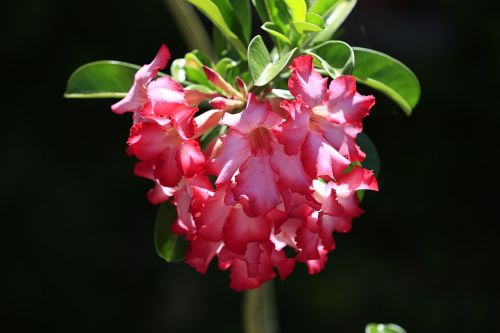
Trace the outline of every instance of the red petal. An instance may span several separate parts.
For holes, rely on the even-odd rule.
[[[178,164],[177,159],[176,161],[177,150],[173,149],[167,149],[155,162],[155,170],[154,174],[155,178],[159,181],[161,185],[169,187],[173,187],[177,186],[182,176],[182,171]]]
[[[302,153],[301,158],[305,168],[305,169],[312,178],[328,176],[326,177],[336,178],[340,176],[342,172],[351,162],[333,148],[318,134],[314,132],[310,132],[306,139],[302,148]]]
[[[242,254],[245,253],[248,242],[258,241],[262,242],[270,239],[269,238],[271,229],[270,223],[262,217],[255,218],[251,218],[240,208],[233,208],[228,217],[227,222],[223,230],[225,245],[233,252]]]
[[[290,92],[296,97],[302,98],[311,108],[323,102],[326,97],[327,89],[327,78],[322,78],[320,74],[313,68],[313,60],[312,56],[304,55],[294,59],[291,67],[292,71],[292,74],[288,82]]]
[[[198,238],[194,241],[190,242],[190,246],[188,251],[186,253],[186,262],[200,273],[205,274],[210,263],[213,258],[222,244],[221,242],[209,242],[202,240]]]
[[[218,175],[216,185],[224,184],[230,181],[234,174],[240,167],[250,156],[250,147],[249,147],[246,139],[240,135],[234,132],[230,132],[225,136],[221,138],[222,142],[222,147],[219,156],[212,160],[208,168],[208,172],[214,175]]]
[[[139,159],[145,161],[153,161],[170,146],[176,144],[178,141],[167,136],[165,130],[155,123],[148,122],[146,123],[136,123],[131,129],[128,141],[129,147],[128,152],[134,155]]]
[[[288,155],[282,150],[283,148],[279,145],[275,144],[271,158],[271,165],[273,169],[279,176],[279,182],[295,192],[306,194],[311,192],[310,188],[311,180],[304,170],[301,162],[299,156],[295,155]]]
[[[356,92],[356,82],[354,77],[350,76],[339,76],[331,82],[329,89],[328,106],[330,114],[336,119],[338,123],[350,122],[351,123],[361,122],[364,117],[368,115],[371,108],[375,103],[375,100],[373,96],[364,96]]]
[[[289,116],[281,127],[282,131],[279,137],[279,141],[285,146],[286,153],[292,155],[297,154],[301,146],[310,130],[309,125],[310,115],[309,110],[305,104],[298,101],[285,101],[280,105],[289,112]]]
[[[240,167],[240,172],[236,177],[236,186],[233,191],[235,198],[245,197],[248,202],[248,207],[244,207],[247,214],[254,217],[263,215],[275,208],[281,201],[277,185],[275,172],[271,168],[269,155],[258,151],[257,155],[251,157]]]
[[[200,215],[196,220],[198,231],[198,236],[208,241],[221,241],[223,238],[223,229],[229,214],[232,208],[224,203],[225,189],[223,188],[217,190],[213,196],[206,201]]]
[[[136,73],[133,85],[125,98],[113,105],[112,109],[115,113],[122,114],[126,112],[134,112],[139,111],[147,101],[146,86],[151,79],[156,77],[159,70],[165,68],[170,58],[170,53],[167,47],[163,43],[155,58],[149,65],[145,65]]]
[[[203,170],[205,163],[205,159],[200,147],[196,141],[191,140],[189,141],[183,141],[180,146],[177,152],[176,157],[179,166],[182,170],[183,174],[188,178],[192,177]]]

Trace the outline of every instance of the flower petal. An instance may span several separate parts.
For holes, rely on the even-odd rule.
[[[306,139],[302,148],[302,153],[301,158],[305,169],[310,176],[314,178],[319,177],[327,177],[336,178],[340,176],[342,172],[351,162],[348,160],[332,147],[316,132],[310,132]]]
[[[332,117],[339,123],[349,122],[352,123],[361,122],[364,117],[368,115],[370,110],[375,103],[375,98],[372,96],[364,96],[356,92],[356,82],[354,76],[339,76],[331,82],[329,89],[328,104],[329,111]]]
[[[218,175],[216,183],[218,185],[224,184],[230,181],[233,176],[238,169],[250,156],[250,147],[249,147],[246,139],[237,133],[230,131],[227,135],[221,138],[222,142],[222,147],[219,155],[214,158],[209,165],[208,172],[213,175]]]
[[[269,155],[259,151],[256,155],[249,158],[240,168],[240,172],[236,177],[236,186],[233,191],[235,198],[239,198],[248,201],[248,205],[245,209],[247,214],[253,217],[261,216],[272,210],[281,202],[275,173],[271,168]]]
[[[274,144],[273,151],[271,158],[271,165],[273,169],[279,176],[279,182],[293,191],[304,194],[307,194],[311,192],[310,188],[311,180],[304,170],[301,162],[299,156],[295,155],[288,155],[284,153],[282,145]]]
[[[205,274],[210,263],[213,258],[216,254],[219,249],[222,245],[222,242],[208,242],[204,240],[197,238],[196,240],[191,242],[188,250],[186,253],[186,262],[200,273]]]
[[[188,141],[183,141],[180,146],[177,152],[176,157],[179,166],[186,177],[189,178],[202,171],[205,165],[205,160],[204,156],[198,143],[192,139]]]
[[[297,154],[301,146],[310,130],[309,126],[310,114],[309,108],[303,103],[299,101],[283,101],[280,106],[289,112],[289,116],[285,122],[281,126],[282,130],[278,138],[280,143],[282,143],[285,147],[285,152],[290,155]]]
[[[289,90],[295,97],[299,97],[307,103],[311,108],[323,102],[327,94],[327,78],[322,78],[320,74],[313,68],[313,60],[312,56],[304,55],[294,59],[291,67],[292,71],[292,74],[288,82]]]
[[[258,127],[266,123],[272,124],[278,120],[274,116],[278,116],[271,112],[271,107],[269,103],[259,103],[254,94],[250,94],[246,108],[240,114],[230,114],[226,113],[222,119],[221,124],[224,124],[244,134],[248,134]]]
[[[178,141],[173,137],[167,135],[165,130],[157,124],[149,122],[137,123],[133,125],[130,131],[130,135],[128,141],[129,146],[128,151],[131,154],[144,161],[153,161],[169,147],[178,143]]]
[[[183,173],[181,168],[180,168],[176,158],[177,154],[177,149],[166,149],[163,154],[159,156],[154,165],[155,165],[154,175],[161,185],[168,187],[173,187],[177,186],[182,177]]]
[[[319,252],[319,259],[313,260],[308,260],[306,263],[308,267],[308,273],[311,275],[317,274],[317,273],[321,272],[324,268],[328,259],[328,251],[320,247]]]
[[[241,208],[235,207],[230,212],[223,230],[224,242],[228,249],[236,253],[243,254],[245,253],[248,243],[255,241],[263,242],[269,240],[271,229],[270,224],[264,217],[250,218]]]
[[[199,237],[212,242],[223,240],[223,229],[228,216],[232,209],[232,207],[228,206],[224,203],[225,189],[221,188],[216,191],[213,196],[205,201],[204,206],[200,213],[200,216],[196,218]]]
[[[115,113],[122,114],[126,112],[134,112],[139,111],[147,101],[146,84],[152,79],[156,77],[159,70],[165,68],[170,58],[170,53],[168,49],[165,45],[161,45],[160,49],[155,58],[149,65],[145,65],[136,73],[133,85],[125,98],[113,105],[112,109]]]
[[[330,122],[325,121],[323,129],[323,135],[330,145],[341,154],[346,157],[352,162],[361,162],[365,159],[366,155],[359,147],[356,143],[357,134],[361,132],[361,127],[353,125],[349,123],[345,123],[341,125],[329,123]]]
[[[194,119],[197,126],[198,130],[194,138],[198,138],[212,129],[218,124],[224,114],[224,111],[216,109],[214,110],[210,110],[203,113],[199,115]]]

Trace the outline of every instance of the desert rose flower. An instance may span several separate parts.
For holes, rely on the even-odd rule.
[[[231,183],[227,200],[236,201],[242,204],[246,213],[252,217],[259,217],[270,211],[282,202],[280,187],[290,188],[297,192],[308,193],[311,180],[304,171],[297,156],[284,154],[283,147],[277,140],[273,131],[284,119],[272,111],[268,102],[262,103],[258,102],[254,95],[250,94],[248,104],[243,112],[236,114],[225,114],[220,123],[229,127],[227,134],[222,137],[222,147],[209,163],[208,174],[218,175],[216,182],[218,186]]]
[[[355,139],[362,130],[362,120],[369,112],[375,101],[372,96],[363,96],[356,91],[355,79],[350,76],[341,76],[331,81],[328,90],[326,79],[321,78],[312,65],[313,60],[311,56],[300,56],[293,61],[291,78],[289,80],[289,89],[298,100],[282,102],[282,107],[289,112],[289,118],[281,125],[282,130],[279,139],[285,146],[285,151],[289,154],[300,154],[305,170],[313,177],[328,177],[334,179],[340,176],[343,170],[352,162],[360,162],[364,160],[365,155],[356,144]]]
[[[189,244],[185,261],[203,275],[215,257],[221,270],[229,270],[231,288],[240,291],[259,287],[263,283],[278,276],[283,280],[292,273],[296,263],[305,263],[310,274],[318,273],[325,267],[329,252],[335,248],[333,233],[350,231],[352,220],[362,214],[356,192],[360,190],[379,190],[373,173],[359,166],[365,155],[355,143],[356,136],[362,131],[362,121],[374,103],[373,97],[357,94],[354,78],[347,76],[338,77],[330,83],[313,69],[311,56],[300,56],[293,61],[289,89],[296,99],[289,101],[252,94],[240,78],[236,79],[236,89],[212,68],[202,67],[208,79],[219,92],[208,94],[187,89],[169,76],[157,77],[158,71],[166,67],[170,56],[167,48],[163,45],[152,63],[141,68],[136,75],[134,84],[125,98],[112,107],[116,113],[132,112],[134,121],[129,135],[127,152],[140,160],[134,168],[135,175],[152,180],[156,186],[146,194],[151,203],[158,204],[171,200],[178,213],[170,231],[186,238]],[[217,125],[226,126],[228,131],[214,139],[202,152],[199,138]],[[206,99],[213,109],[198,114],[197,104]]]

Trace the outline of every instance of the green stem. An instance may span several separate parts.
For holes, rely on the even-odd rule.
[[[273,282],[271,281],[262,285],[260,288],[246,291],[244,295],[243,304],[243,309],[244,329],[245,333],[278,333],[278,325],[275,294]]]
[[[176,22],[176,26],[182,31],[180,31],[184,38],[185,42],[189,49],[197,49],[203,52],[213,59],[214,55],[210,37],[203,25],[198,15],[192,6],[183,0],[164,0],[165,5],[168,7],[171,14]]]

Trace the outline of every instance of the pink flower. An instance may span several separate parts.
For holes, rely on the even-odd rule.
[[[253,95],[249,95],[248,107],[240,114],[226,114],[220,123],[229,126],[229,132],[221,138],[222,146],[217,155],[213,157],[208,167],[208,173],[218,175],[216,182],[217,186],[232,183],[227,200],[233,200],[241,203],[249,216],[254,217],[262,216],[281,203],[280,187],[284,186],[298,192],[308,192],[310,185],[310,180],[304,171],[297,156],[288,155],[284,153],[283,146],[279,144],[272,130],[284,120],[272,111],[269,103],[259,103]]]
[[[162,44],[154,60],[149,64],[142,67],[135,75],[135,79],[132,87],[125,98],[112,106],[112,110],[118,114],[122,114],[126,112],[133,112],[140,111],[148,101],[147,92],[147,85],[152,79],[156,78],[158,71],[164,69],[170,59],[170,52],[166,46]]]
[[[356,86],[355,79],[350,76],[341,76],[333,80],[327,90],[327,82],[313,69],[311,56],[302,56],[295,59],[292,66],[292,75],[289,81],[289,89],[298,99],[294,101],[284,101],[281,107],[289,112],[289,118],[281,125],[280,141],[285,147],[285,151],[289,154],[300,154],[305,169],[311,177],[322,177],[337,178],[350,163],[364,160],[365,155],[356,144],[355,139],[362,130],[362,119],[368,114],[370,109],[374,104],[374,98],[370,96],[363,96],[356,92]]]
[[[183,176],[187,178],[191,178],[202,171],[204,167],[205,160],[197,141],[183,139],[177,131],[173,127],[161,126],[155,122],[141,122],[133,125],[128,142],[129,146],[128,153],[135,156],[142,161],[150,164],[153,170],[154,179],[161,185],[167,187],[175,187]]]
[[[228,205],[224,202],[227,186],[223,186],[214,192],[202,187],[191,187],[191,214],[186,218],[186,222],[177,222],[183,225],[190,225],[192,227],[174,228],[174,232],[186,235],[190,242],[189,250],[186,254],[186,261],[200,273],[205,274],[212,259],[217,255],[220,269],[230,269],[231,287],[239,291],[257,287],[261,284],[275,277],[274,268],[276,268],[283,279],[290,274],[294,266],[294,260],[286,258],[283,253],[276,251],[274,244],[270,241],[272,228],[270,221],[264,216],[252,218],[247,215],[240,204]],[[194,217],[194,226],[191,222]]]
[[[358,166],[365,156],[354,141],[362,129],[362,121],[374,103],[373,97],[357,94],[354,78],[345,75],[330,82],[313,69],[311,56],[298,57],[293,62],[289,88],[297,100],[283,101],[276,98],[268,99],[248,93],[246,85],[238,77],[236,89],[214,70],[204,66],[204,73],[219,93],[208,94],[184,89],[181,84],[166,76],[157,78],[158,71],[166,66],[171,54],[163,44],[153,62],[137,71],[133,86],[125,98],[111,107],[117,113],[132,112],[134,121],[128,140],[128,153],[138,158],[134,171],[139,176],[152,180],[155,185],[146,195],[153,205],[171,200],[178,212],[171,231],[186,238],[190,242],[185,261],[203,275],[216,257],[219,269],[230,271],[231,288],[240,291],[257,287],[278,275],[282,280],[291,274],[297,262],[305,263],[311,275],[325,268],[329,252],[335,248],[334,232],[350,232],[353,219],[362,214],[356,190],[379,190],[373,172]],[[199,138],[217,125],[227,126],[227,132],[211,142],[202,153]],[[213,109],[195,116],[197,104],[208,98]],[[215,189],[207,176],[216,176]]]
[[[157,78],[158,71],[166,67],[170,56],[168,48],[163,44],[152,63],[144,66],[136,73],[134,83],[128,94],[124,99],[112,106],[113,111],[119,113],[132,112],[134,121],[128,141],[128,153],[135,156],[141,161],[136,167],[136,174],[155,181],[155,186],[148,194],[148,199],[155,204],[166,201],[173,193],[182,178],[192,178],[204,170],[205,158],[196,139],[198,130],[194,115],[199,110],[189,104],[193,99],[199,102],[200,98],[209,96],[202,94],[193,94],[189,91],[185,91],[181,84],[167,76]]]

